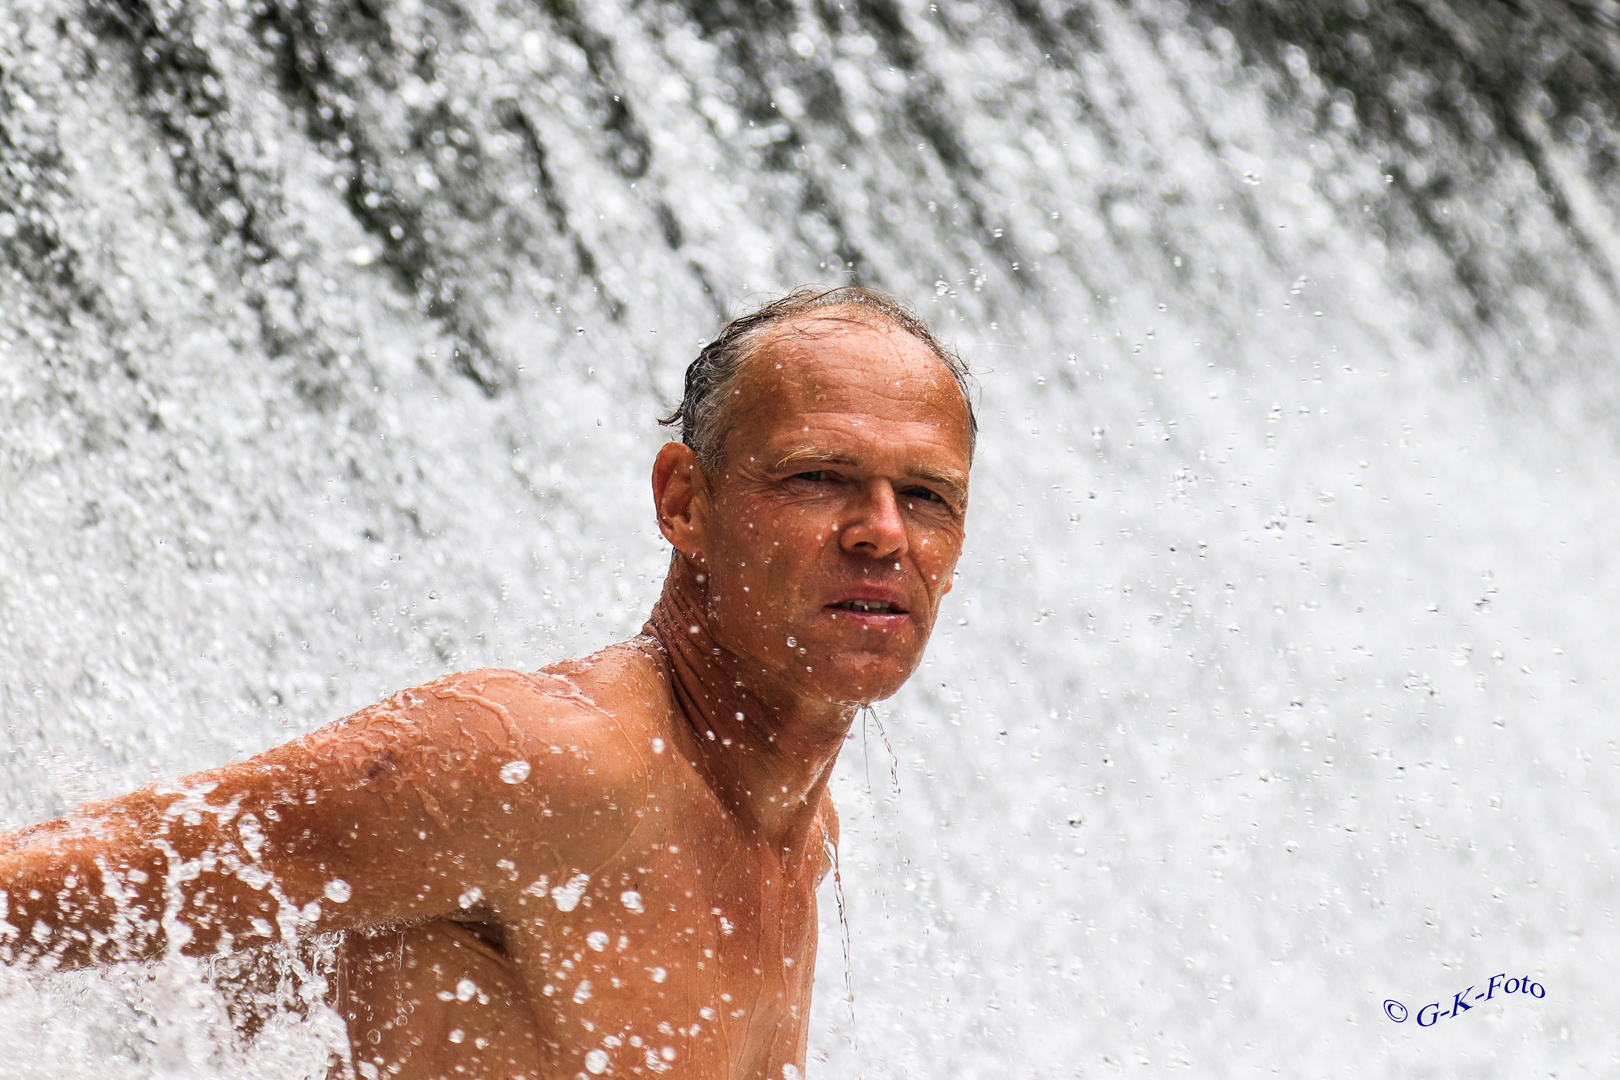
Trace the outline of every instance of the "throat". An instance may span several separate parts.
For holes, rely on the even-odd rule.
[[[776,845],[794,843],[793,836],[809,827],[856,711],[853,706],[806,698],[774,684],[715,638],[703,613],[703,606],[672,592],[668,584],[644,631],[668,678],[672,707],[672,729],[678,732],[678,747],[724,804],[748,827],[759,830]]]

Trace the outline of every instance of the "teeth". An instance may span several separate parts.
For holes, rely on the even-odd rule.
[[[863,612],[892,612],[892,606],[889,602],[881,601],[852,600],[839,605],[848,609]]]

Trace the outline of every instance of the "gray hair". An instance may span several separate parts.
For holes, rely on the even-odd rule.
[[[942,343],[902,299],[862,286],[809,286],[801,287],[753,311],[729,320],[714,339],[705,345],[686,371],[683,397],[673,412],[658,421],[663,426],[679,425],[681,441],[691,448],[705,472],[716,473],[723,467],[724,445],[730,430],[730,389],[769,331],[789,320],[812,313],[844,311],[849,321],[880,321],[906,332],[924,344],[951,372],[968,412],[971,459],[978,429],[972,398],[973,380],[965,362],[956,352]]]

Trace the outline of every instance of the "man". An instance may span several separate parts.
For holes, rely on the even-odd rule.
[[[962,544],[975,426],[962,365],[897,301],[865,289],[802,290],[729,324],[690,367],[677,420],[684,440],[661,448],[651,476],[660,528],[675,550],[663,592],[639,638],[534,674],[489,669],[441,678],[248,761],[148,788],[0,839],[0,928],[12,957],[52,967],[144,957],[172,948],[200,955],[342,929],[334,1002],[349,1024],[354,1068],[363,1077],[570,1078],[600,1074],[708,1078],[798,1078],[804,1065],[816,935],[815,896],[838,836],[826,783],[857,707],[895,693],[919,662]]]

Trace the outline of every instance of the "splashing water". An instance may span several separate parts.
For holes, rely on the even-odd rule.
[[[7,729],[4,814],[15,825],[145,782],[248,754],[452,668],[543,663],[635,632],[667,560],[643,495],[661,412],[697,344],[746,298],[809,280],[861,279],[903,294],[971,357],[984,382],[968,547],[928,660],[888,709],[904,794],[887,803],[861,789],[850,754],[838,771],[859,1045],[836,1038],[845,972],[824,948],[809,1073],[821,1076],[1066,1076],[1096,1072],[1337,1075],[1560,1071],[1612,1054],[1615,768],[1607,642],[1614,640],[1616,233],[1615,30],[1588,4],[1444,5],[869,0],[845,4],[486,0],[14,0],[0,15],[0,698]],[[319,963],[271,958],[259,1037],[244,1048],[204,966],[186,961],[45,979],[0,970],[0,1028],[53,1057],[0,1063],[4,1076],[317,1076],[342,1033],[321,1002]],[[1498,971],[1534,973],[1548,997],[1419,1029],[1382,1013],[1386,997],[1417,1008]]]
[[[890,789],[892,796],[898,797],[900,793],[899,776],[899,763],[888,735],[877,709],[870,704],[859,709],[859,721],[861,729],[863,756],[863,763],[866,769],[865,788],[869,794],[873,791],[870,774],[870,747],[867,740],[867,728],[869,723],[877,728],[889,764],[890,778]]]

